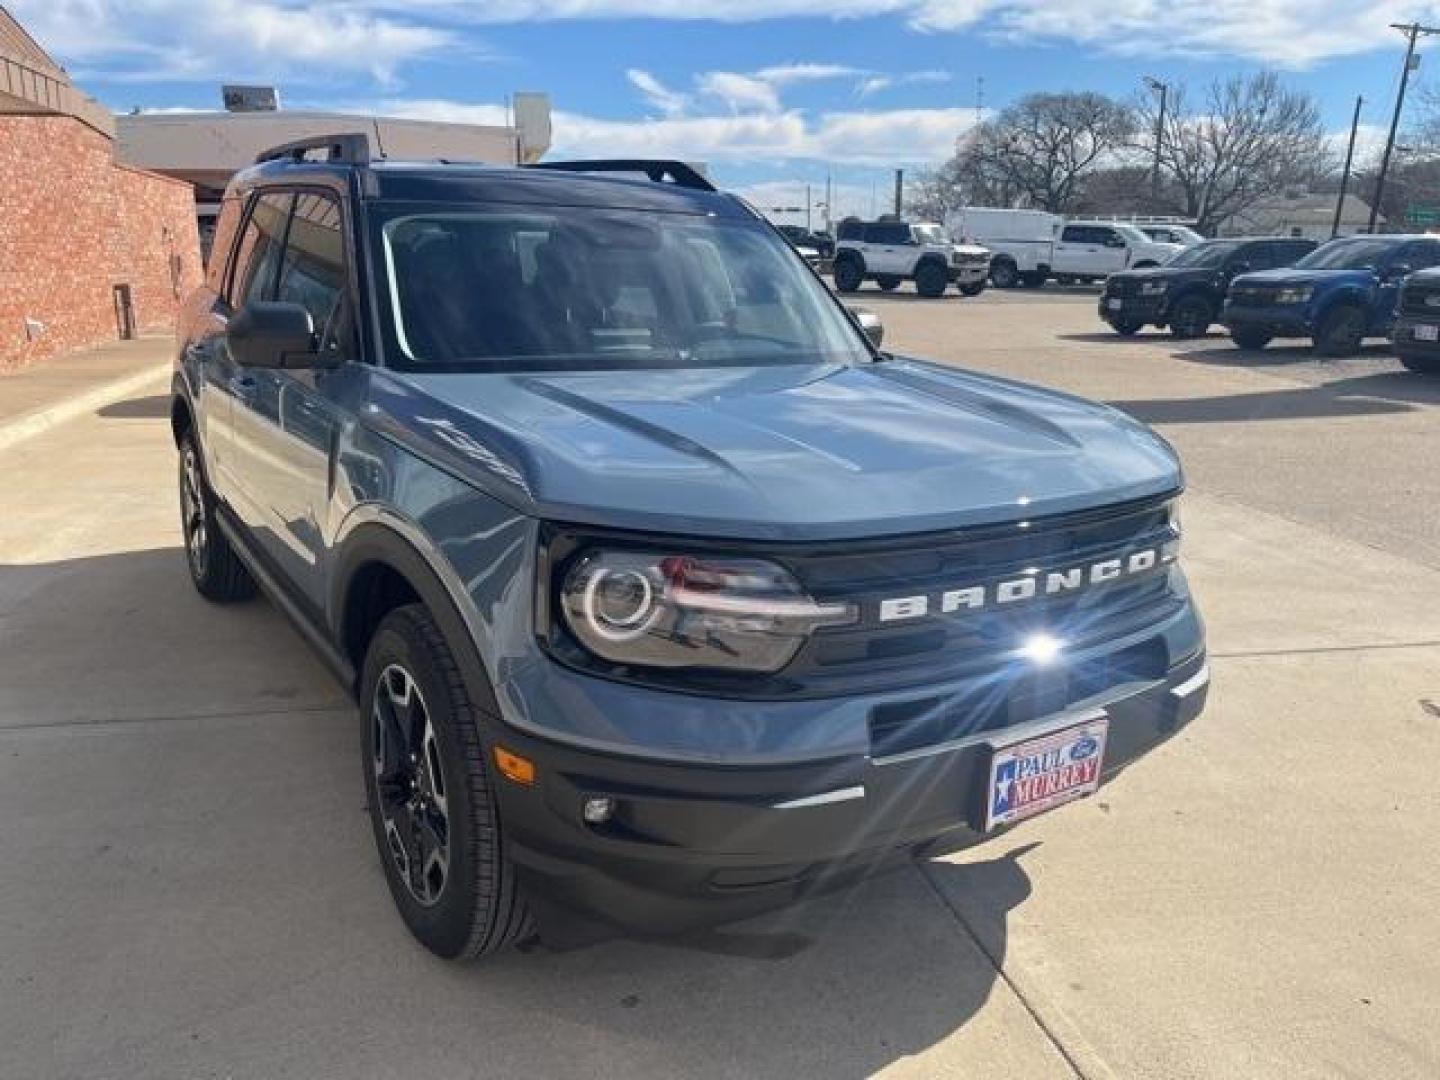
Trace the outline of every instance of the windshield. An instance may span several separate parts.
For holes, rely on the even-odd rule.
[[[916,224],[912,226],[915,237],[921,244],[943,244],[948,242],[948,238],[943,228],[939,224],[929,223],[925,224]]]
[[[1376,238],[1352,238],[1329,241],[1294,264],[1295,268],[1310,269],[1374,269],[1396,249],[1396,241]]]
[[[1181,251],[1166,264],[1171,267],[1218,268],[1234,253],[1239,249],[1240,244],[1236,242],[1216,241],[1206,241]]]
[[[829,293],[784,240],[758,221],[697,215],[584,208],[381,204],[376,226],[386,272],[395,367],[426,371],[498,371],[867,362],[871,354]]]

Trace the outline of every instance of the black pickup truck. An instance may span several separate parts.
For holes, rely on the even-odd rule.
[[[1210,240],[1185,249],[1163,266],[1110,274],[1099,302],[1099,316],[1118,333],[1128,337],[1148,325],[1169,329],[1173,337],[1182,339],[1203,336],[1221,313],[1228,285],[1237,274],[1288,266],[1318,246],[1315,240],[1271,237]]]

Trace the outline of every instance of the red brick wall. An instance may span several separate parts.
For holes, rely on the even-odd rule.
[[[137,331],[171,330],[180,300],[199,282],[201,270],[193,197],[190,186],[161,176],[115,165],[110,140],[70,117],[0,116],[0,369],[48,357],[65,350],[115,340],[119,337],[113,285],[129,284]],[[44,330],[27,331],[27,318],[44,324]]]

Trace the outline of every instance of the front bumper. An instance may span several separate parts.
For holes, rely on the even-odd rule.
[[[1103,776],[1107,780],[1196,717],[1205,703],[1209,675],[1203,651],[1174,663],[1162,680],[1122,683],[1016,726],[885,756],[863,753],[795,763],[744,766],[670,763],[632,758],[562,745],[507,729],[497,735],[501,745],[538,763],[538,781],[532,788],[498,781],[508,851],[546,938],[558,943],[602,937],[617,930],[634,934],[665,934],[727,922],[781,906],[921,855],[953,850],[979,842],[992,739],[1064,725],[1065,718],[1101,707],[1111,719]],[[581,809],[586,797],[604,795],[617,800],[614,816],[601,826],[584,824]]]
[[[1163,325],[1166,317],[1166,294],[1145,296],[1114,296],[1102,295],[1098,304],[1098,312],[1101,319],[1108,323],[1117,321],[1134,322],[1143,325]],[[1113,308],[1111,304],[1119,304]]]
[[[969,285],[983,282],[987,279],[989,271],[989,265],[988,261],[972,264],[968,263],[952,264],[949,269],[949,274],[951,282],[957,285]]]
[[[1435,317],[1430,318],[1401,315],[1397,318],[1388,336],[1397,354],[1427,357],[1440,356],[1440,341],[1420,339],[1416,334],[1417,327],[1424,326],[1433,328],[1440,327],[1440,311],[1437,311]]]
[[[1229,331],[1237,327],[1260,330],[1275,338],[1298,337],[1312,337],[1314,328],[1308,304],[1249,306],[1237,305],[1227,300],[1223,306],[1220,321]]]

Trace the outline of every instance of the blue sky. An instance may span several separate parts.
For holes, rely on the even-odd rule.
[[[1440,23],[1440,4],[1382,0],[475,0],[345,0],[310,4],[279,0],[11,0],[11,9],[87,90],[115,109],[216,108],[220,81],[275,82],[286,106],[374,110],[399,115],[496,122],[513,90],[542,90],[552,95],[557,154],[677,156],[709,162],[716,178],[767,205],[797,203],[808,181],[818,197],[828,171],[837,185],[836,211],[869,212],[872,188],[883,196],[892,166],[914,170],[943,158],[976,115],[977,79],[984,79],[984,106],[990,110],[1036,90],[1093,89],[1119,96],[1139,94],[1143,74],[1199,87],[1215,77],[1270,67],[1320,99],[1329,130],[1344,132],[1356,94],[1366,95],[1364,143],[1373,144],[1388,121],[1404,41],[1387,23],[1417,18]],[[1437,37],[1434,76],[1440,86],[1440,41]]]

